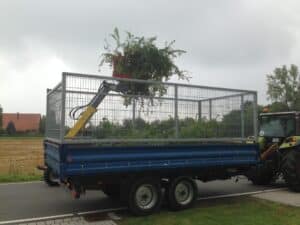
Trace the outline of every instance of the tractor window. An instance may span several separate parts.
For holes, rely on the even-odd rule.
[[[266,116],[261,118],[260,125],[260,130],[259,134],[260,136],[271,137],[286,137],[290,136],[295,135],[295,118],[291,116]]]

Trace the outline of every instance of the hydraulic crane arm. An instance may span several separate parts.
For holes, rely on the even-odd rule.
[[[110,91],[118,91],[118,85],[113,83],[109,83],[105,81],[103,81],[99,88],[97,93],[87,105],[73,108],[70,112],[70,116],[72,115],[74,119],[76,113],[79,109],[86,108],[80,115],[74,126],[70,129],[65,137],[66,138],[74,138],[79,132],[82,128],[84,128],[87,123],[97,110],[97,108]]]

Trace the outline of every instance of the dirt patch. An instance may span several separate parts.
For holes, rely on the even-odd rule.
[[[0,139],[0,174],[37,174],[36,166],[43,163],[43,139],[17,139]]]

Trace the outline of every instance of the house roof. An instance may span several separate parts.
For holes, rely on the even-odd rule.
[[[3,113],[3,129],[6,129],[7,125],[11,120],[14,124],[17,132],[18,131],[38,131],[41,117],[41,115],[36,113]]]

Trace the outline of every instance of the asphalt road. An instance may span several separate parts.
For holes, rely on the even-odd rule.
[[[117,207],[121,207],[120,203],[109,198],[100,191],[88,191],[81,199],[77,200],[72,199],[70,192],[66,189],[62,187],[48,187],[42,182],[37,182],[33,183],[9,184],[0,184],[0,222],[3,221],[21,219],[50,216],[71,213],[77,213],[82,212]],[[230,179],[232,180],[207,182],[207,183],[198,182],[199,192],[199,197],[205,197],[228,194],[249,192],[276,188],[277,187],[282,187],[282,183],[277,183],[270,186],[255,186],[245,179],[240,179],[236,184],[235,179]]]

